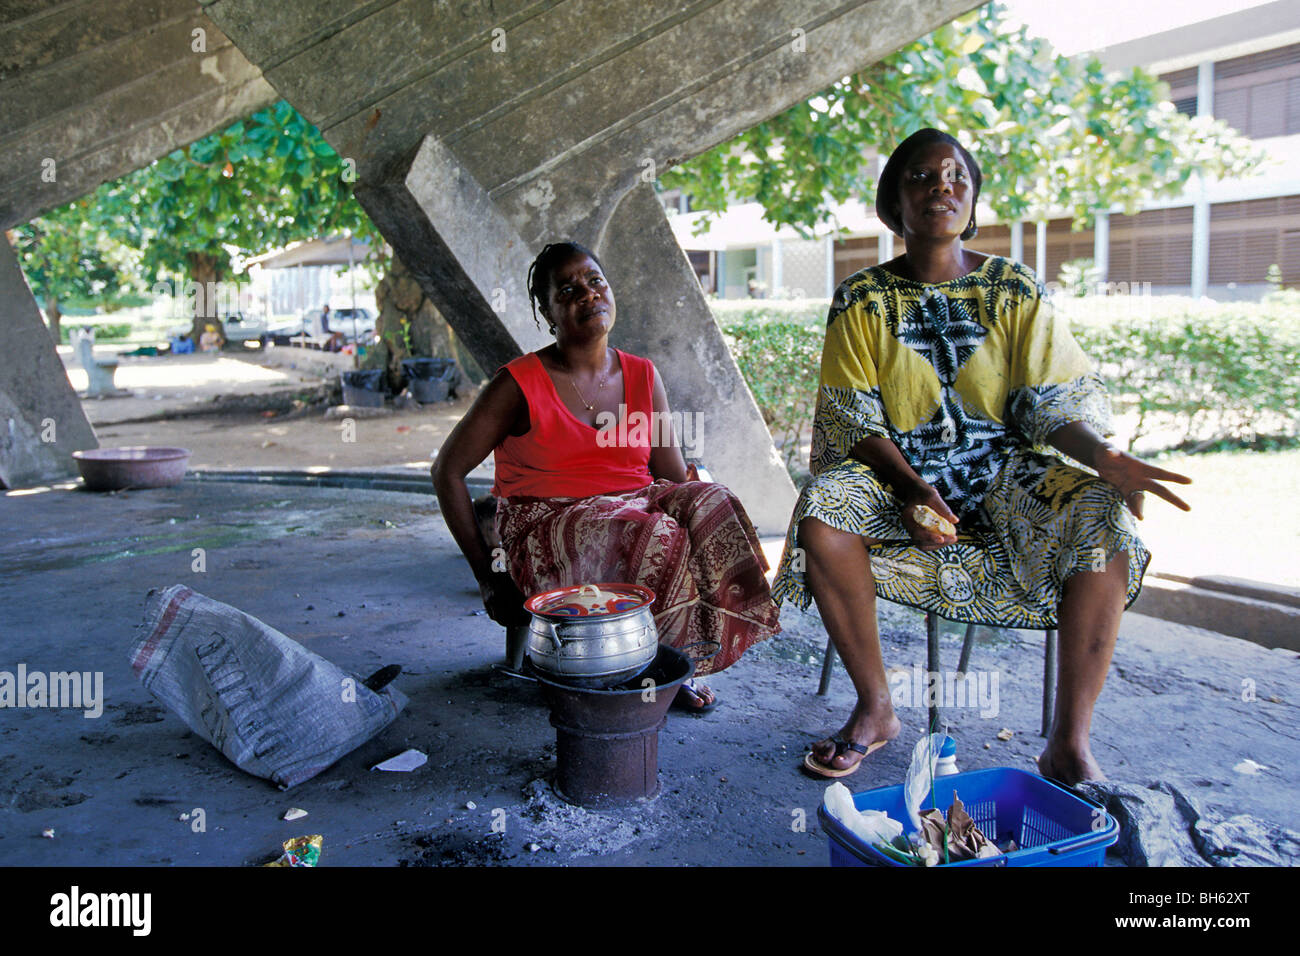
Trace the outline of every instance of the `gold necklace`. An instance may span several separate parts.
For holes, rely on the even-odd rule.
[[[567,377],[569,377],[575,391],[579,396],[581,402],[587,410],[594,410],[595,406],[587,401],[581,392],[572,376],[566,373]],[[604,388],[604,383],[602,382],[600,387]]]
[[[585,397],[578,387],[574,378],[566,369],[565,374],[569,379],[579,397],[581,402],[588,411],[596,409],[594,405],[587,401]],[[597,386],[601,389],[606,388],[607,382],[606,378],[603,374]]]

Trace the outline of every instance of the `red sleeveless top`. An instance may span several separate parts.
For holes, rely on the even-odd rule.
[[[535,352],[527,354],[505,365],[521,389],[529,407],[530,429],[522,436],[509,436],[494,449],[495,481],[492,493],[498,497],[583,497],[637,490],[654,482],[648,467],[655,428],[628,428],[628,416],[640,412],[645,422],[652,422],[654,371],[653,362],[616,349],[623,373],[624,399],[619,411],[620,421],[602,429],[578,420],[563,404],[551,379]]]

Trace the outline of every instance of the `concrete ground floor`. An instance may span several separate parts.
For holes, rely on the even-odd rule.
[[[703,719],[671,712],[659,741],[660,796],[630,810],[595,812],[563,804],[548,786],[555,764],[555,734],[536,686],[497,676],[490,665],[504,657],[504,632],[483,614],[476,585],[429,496],[371,490],[187,481],[175,488],[102,495],[61,487],[0,496],[0,670],[102,672],[102,715],[92,718],[75,709],[0,709],[0,865],[242,866],[264,862],[290,837],[317,832],[325,837],[321,865],[706,865],[823,866],[829,855],[816,815],[826,784],[797,770],[808,743],[840,727],[853,703],[851,685],[839,667],[827,698],[815,695],[825,633],[815,614],[783,609],[783,632],[710,681],[723,704]],[[144,691],[127,664],[149,589],[177,583],[242,609],[358,676],[397,662],[409,705],[387,729],[320,775],[286,793],[239,770]],[[1168,779],[1210,809],[1255,816],[1300,830],[1296,749],[1298,655],[1129,612],[1094,722],[1094,752],[1112,779],[1141,784]],[[1031,768],[1040,748],[1041,632],[992,631],[975,650],[970,669],[985,686],[985,697],[946,710],[962,770],[996,766]],[[845,781],[855,791],[902,782],[912,744],[923,731],[926,711],[920,700],[899,707],[904,733]],[[881,614],[887,666],[905,671],[925,665],[924,627],[918,611],[886,605]],[[428,763],[412,773],[382,773],[369,768],[409,747],[428,754]],[[955,666],[962,631],[944,631],[944,662]],[[290,806],[310,814],[292,823],[280,819]]]

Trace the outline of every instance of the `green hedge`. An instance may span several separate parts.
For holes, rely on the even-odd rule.
[[[808,326],[824,327],[830,302],[826,299],[772,300],[739,299],[725,300],[712,299],[709,303],[714,318],[724,329],[731,326],[773,322],[785,322]]]
[[[801,450],[801,433],[811,422],[816,403],[819,380],[820,359],[824,341],[824,317],[823,326],[814,326],[794,321],[763,321],[735,322],[723,326],[723,333],[740,370],[747,382],[792,476],[798,479],[808,472]]]
[[[1300,305],[1276,298],[1266,303],[1209,304],[1174,298],[1105,302],[1094,298],[1070,299],[1059,303],[1084,351],[1092,358],[1107,385],[1116,413],[1135,413],[1138,423],[1130,444],[1158,429],[1178,431],[1184,444],[1253,441],[1263,435],[1296,437],[1300,428]],[[767,305],[750,302],[724,309],[715,304],[715,316],[792,475],[798,479],[808,473],[799,438],[814,416],[826,303]]]
[[[1295,437],[1300,421],[1300,308],[1273,303],[1180,304],[1176,301],[1150,310],[1154,314],[1097,321],[1071,315],[1074,335],[1106,381],[1116,412],[1134,412],[1138,421],[1129,446],[1158,429],[1181,432],[1181,445],[1210,445],[1221,442],[1251,442],[1264,435]]]
[[[98,324],[90,323],[95,333],[96,341],[118,340],[127,338],[130,334],[132,327],[130,323],[108,323]],[[69,344],[72,332],[81,328],[88,323],[68,322],[65,315],[64,320],[60,325],[61,344]]]

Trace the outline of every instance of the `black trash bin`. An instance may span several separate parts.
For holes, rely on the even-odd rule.
[[[419,404],[430,404],[446,400],[457,375],[457,367],[454,359],[442,358],[414,358],[402,360],[403,369],[408,381],[408,386],[413,397]]]
[[[341,373],[343,400],[346,405],[365,407],[383,407],[385,396],[383,377],[386,372],[382,369],[345,371]]]

